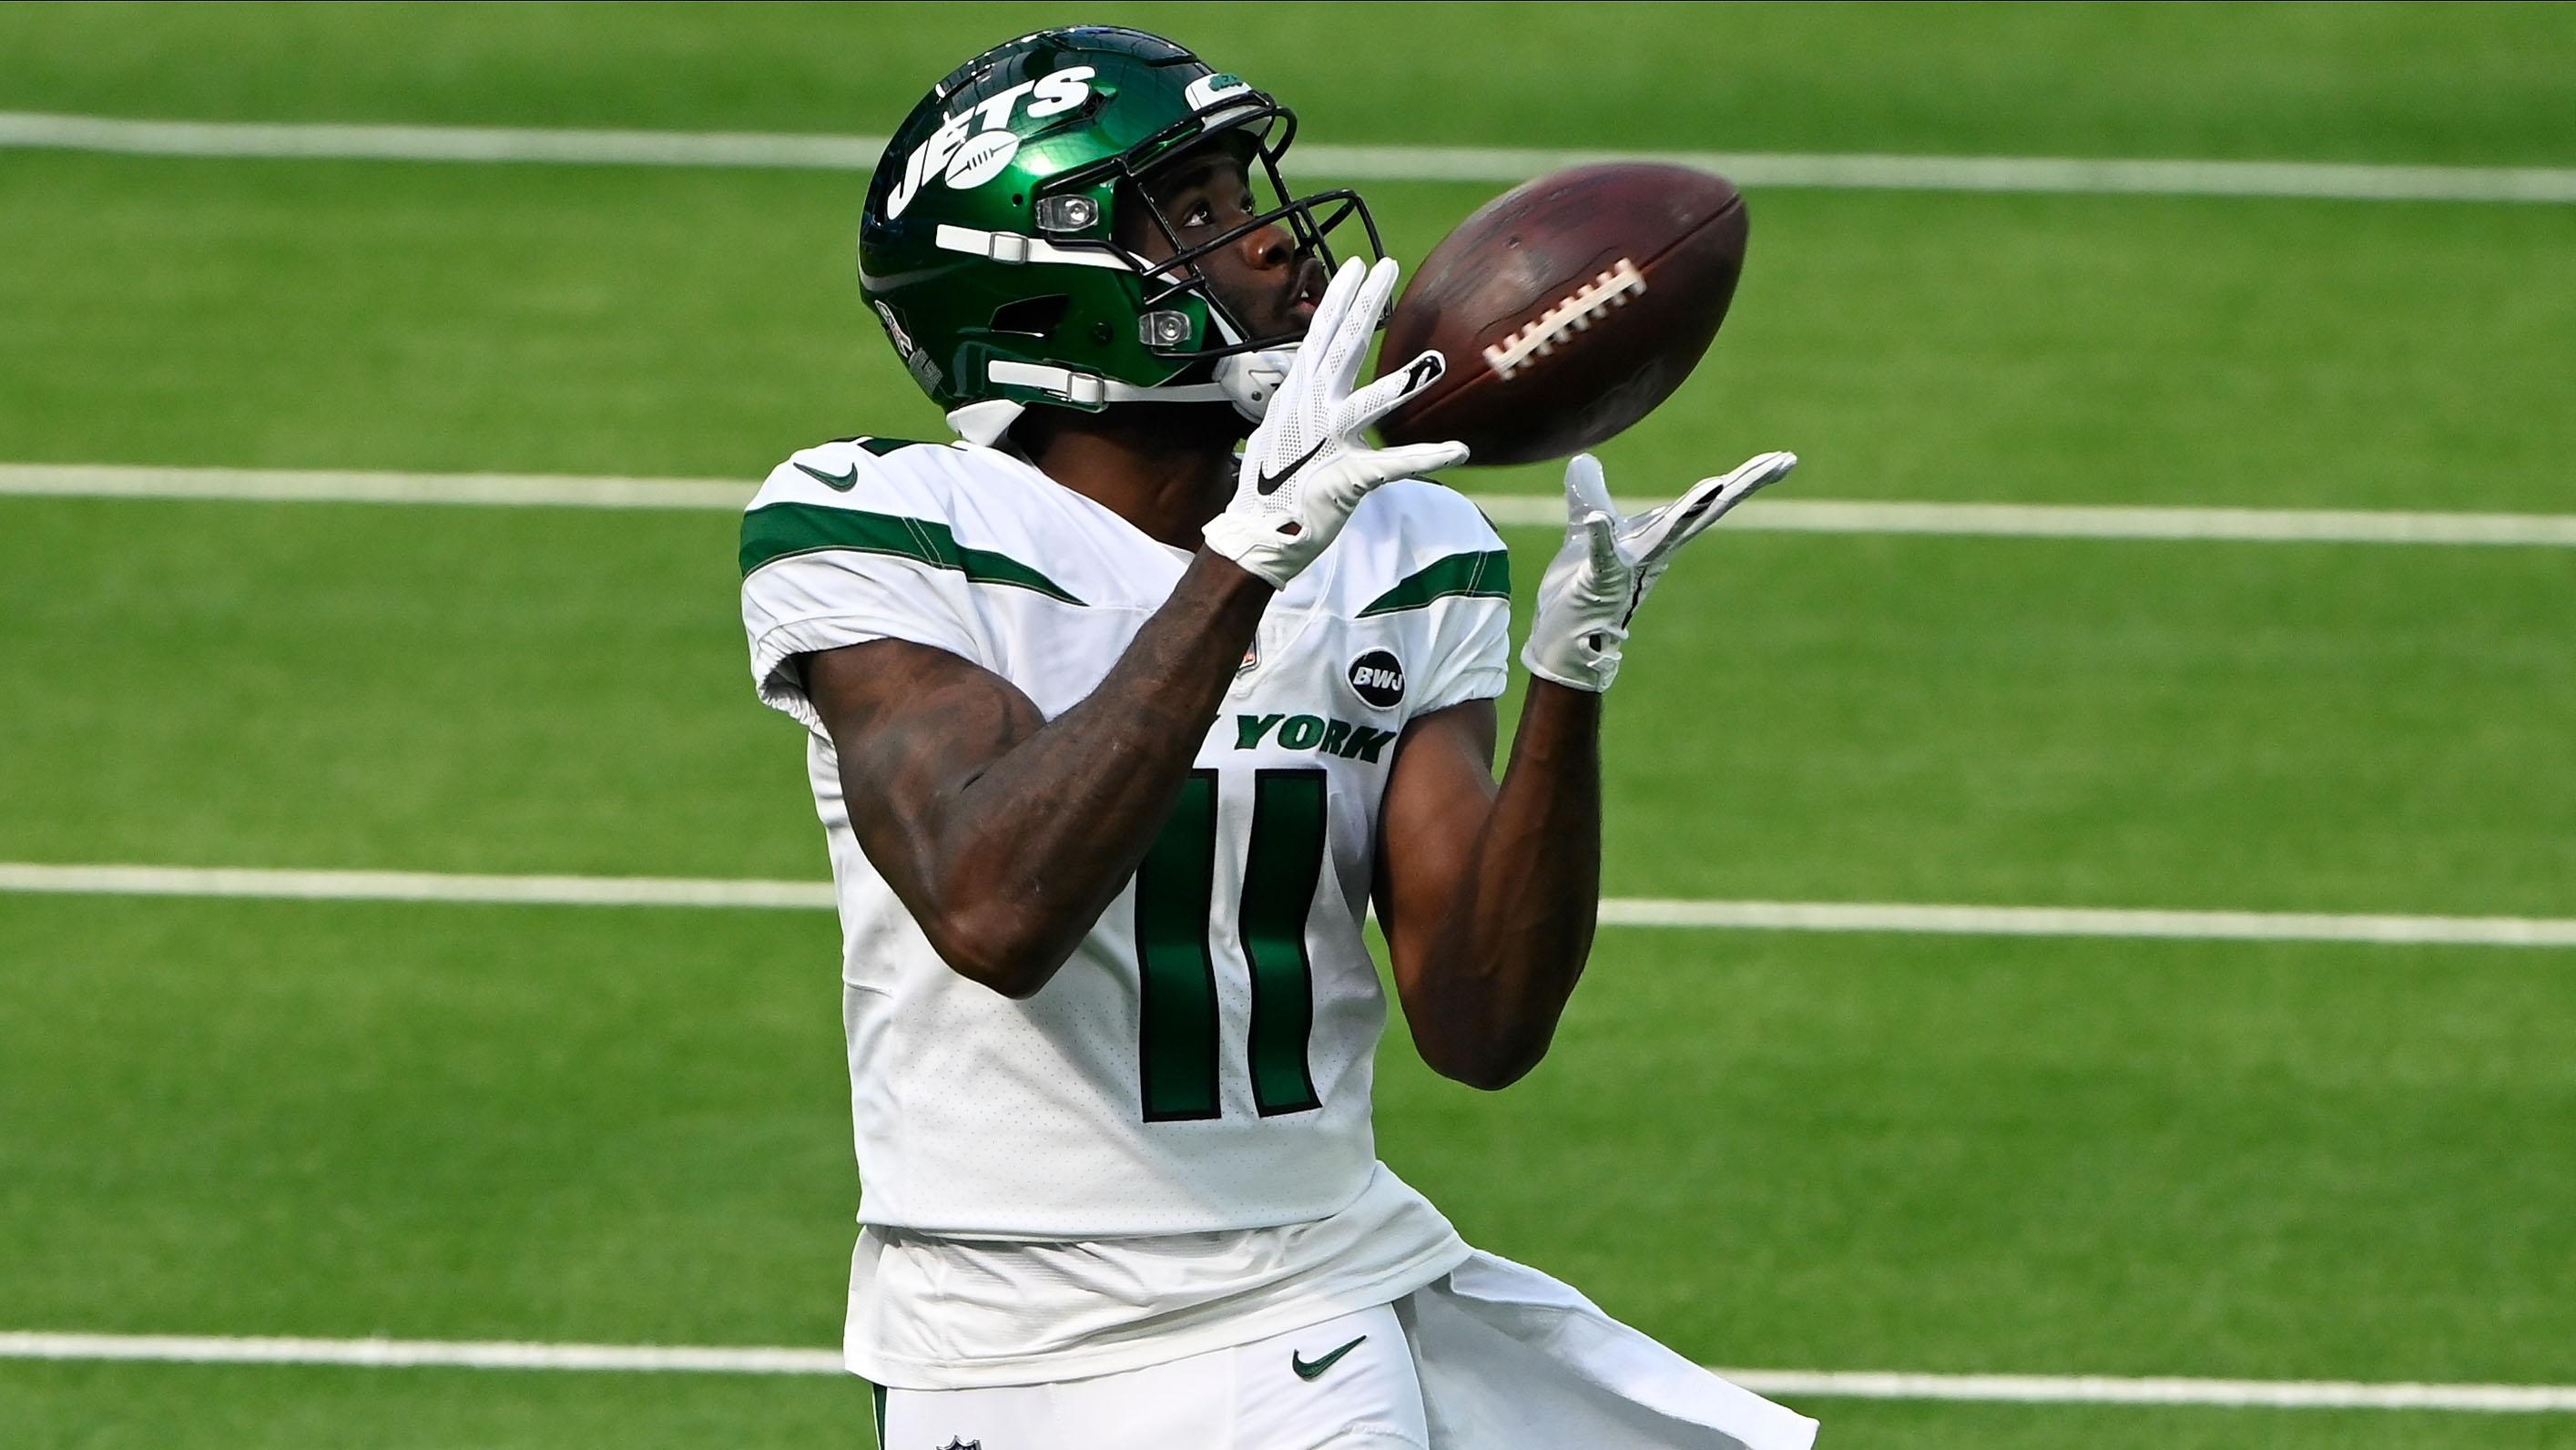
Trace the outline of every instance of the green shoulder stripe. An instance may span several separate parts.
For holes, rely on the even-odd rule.
[[[1443,597],[1461,596],[1510,599],[1509,560],[1507,552],[1499,551],[1453,554],[1440,559],[1409,576],[1365,607],[1359,618],[1423,607]]]
[[[947,525],[931,521],[809,504],[779,503],[753,510],[745,515],[739,561],[744,577],[768,564],[787,557],[831,550],[849,550],[900,557],[959,572],[972,582],[1023,588],[1072,605],[1084,603],[1036,570],[997,552],[959,546]]]

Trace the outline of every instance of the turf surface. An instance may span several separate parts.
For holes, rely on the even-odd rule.
[[[729,6],[715,15],[656,5],[355,5],[342,3],[227,14],[225,7],[12,6],[0,11],[0,93],[10,108],[191,119],[404,121],[885,133],[932,82],[979,49],[1044,25],[1118,22],[1167,33],[1290,100],[1315,136],[1345,141],[1751,150],[2110,155],[2562,165],[2576,163],[2576,114],[2562,103],[2576,52],[2576,22],[2553,6],[2275,6],[1673,5],[1621,3],[1501,7],[1473,19],[1449,5],[942,4]]]
[[[1608,931],[1548,1066],[1500,1097],[1438,1083],[1392,1041],[1379,1113],[1383,1153],[1486,1245],[1547,1267],[1698,1358],[1771,1367],[2575,1383],[2572,952]],[[0,1328],[830,1344],[853,1197],[826,916],[814,914],[0,898]],[[2573,915],[2576,558],[2563,551],[1740,536],[1666,583],[1613,705],[1607,888],[1639,895]],[[0,860],[820,877],[794,729],[747,698],[724,515],[0,499]],[[757,476],[789,448],[835,434],[934,429],[858,310],[847,271],[858,178],[828,174],[161,160],[0,151],[0,460]],[[2555,208],[1785,192],[1757,193],[1754,266],[1718,351],[1676,403],[1607,450],[1614,482],[1639,494],[1769,445],[1798,448],[1806,496],[2564,511],[2576,211]],[[2554,7],[1589,7],[1521,10],[1105,7],[1265,66],[1319,141],[2576,164],[2576,22]],[[879,131],[949,62],[1068,7],[48,7],[0,6],[0,108],[180,117]],[[0,1363],[0,1445],[109,1447],[866,1445],[863,1393],[842,1380]],[[1813,1402],[1833,1446],[2525,1447],[2563,1442],[2568,1417]],[[1485,187],[1370,185],[1399,255],[1417,256]],[[1548,541],[1516,530],[1523,620]],[[1527,469],[1464,476],[1477,488],[1546,490]]]
[[[0,1363],[0,1420],[28,1436],[11,1440],[13,1450],[334,1450],[560,1450],[564,1447],[615,1446],[630,1450],[873,1450],[868,1388],[855,1379],[631,1375],[166,1365]],[[2454,1443],[2505,1446],[2520,1442],[2492,1439]]]
[[[197,1450],[337,1450],[356,1442],[377,1450],[555,1450],[565,1446],[615,1445],[633,1450],[870,1450],[865,1390],[854,1381],[284,1368],[0,1364],[0,1416],[34,1428],[26,1450],[157,1450],[182,1443]],[[2063,1450],[2067,1445],[2154,1447],[2158,1450],[2338,1450],[2382,1446],[2416,1450],[2557,1450],[2564,1430],[2552,1417],[2346,1412],[1898,1404],[1840,1401],[1824,1405],[1833,1450],[1916,1450],[1927,1445],[1977,1446],[1982,1450]]]
[[[940,419],[903,378],[851,285],[848,256],[859,181],[839,174],[153,159],[0,152],[0,249],[27,264],[0,272],[0,442],[15,460],[759,477],[790,448],[853,432],[936,437]],[[2576,412],[2562,405],[2576,290],[2531,287],[2576,252],[2576,208],[1785,192],[1758,195],[1752,270],[1710,361],[1669,405],[1604,450],[1614,486],[1644,492],[1785,445],[1807,460],[1792,488],[1814,497],[2549,511],[2563,506]],[[1371,184],[1396,254],[1416,257],[1495,187]],[[1470,470],[1478,488],[1552,490],[1552,471]]]
[[[2563,1374],[2576,1317],[2553,1272],[2576,1251],[2576,1170],[2552,1148],[2576,1110],[2576,1068],[2561,1049],[2576,1021],[2560,961],[2493,950],[1704,935],[1614,930],[1547,1066],[1510,1095],[1482,1095],[1428,1076],[1398,1044],[1381,1088],[1383,1155],[1486,1247],[1554,1269],[1645,1329],[1712,1362],[1985,1371],[2532,1380]],[[0,1064],[6,1095],[12,1317],[60,1329],[717,1343],[830,1343],[850,1206],[828,916],[818,913],[23,899],[0,926],[17,1011],[50,1027]]]
[[[2576,613],[2576,558],[2567,551],[1733,536],[1669,578],[1649,608],[1650,635],[1612,702],[1608,883],[1615,894],[2552,915],[2576,866],[2576,777],[2544,769],[2576,708],[2576,677],[2554,623]],[[0,499],[0,605],[31,626],[0,640],[0,669],[44,685],[0,720],[0,752],[55,765],[22,778],[0,827],[0,859],[821,878],[796,728],[753,704],[730,597],[734,519],[725,514]],[[1550,536],[1514,529],[1524,584],[1543,572]]]

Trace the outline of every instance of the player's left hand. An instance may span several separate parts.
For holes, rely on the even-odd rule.
[[[1785,476],[1798,462],[1792,453],[1774,452],[1758,456],[1725,475],[1700,480],[1676,501],[1623,518],[1610,497],[1599,461],[1587,453],[1570,460],[1565,480],[1569,520],[1565,543],[1542,577],[1535,620],[1521,658],[1533,675],[1595,694],[1606,690],[1615,677],[1630,624],[1639,605],[1680,548],[1753,493]]]
[[[1370,343],[1393,295],[1399,267],[1391,258],[1367,267],[1355,259],[1346,262],[1326,289],[1286,375],[1247,444],[1233,499],[1203,530],[1208,547],[1281,589],[1329,546],[1366,493],[1387,482],[1460,464],[1468,455],[1463,443],[1434,443],[1378,448],[1365,439],[1364,429],[1437,381],[1446,367],[1439,352],[1430,351],[1363,388],[1354,389]]]

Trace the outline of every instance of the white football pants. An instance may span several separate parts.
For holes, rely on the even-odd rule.
[[[1524,1266],[1479,1251],[1445,1278],[1396,1301],[1254,1342],[1127,1372],[1052,1383],[952,1390],[888,1390],[880,1397],[883,1450],[1595,1450],[1809,1450],[1817,1423],[1721,1379],[1608,1316],[1570,1287]]]

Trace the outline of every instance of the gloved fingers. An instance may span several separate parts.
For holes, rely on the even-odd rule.
[[[1628,565],[1619,548],[1619,523],[1615,515],[1607,512],[1592,512],[1580,517],[1572,527],[1582,532],[1593,581],[1604,582],[1619,578]]]
[[[1783,451],[1760,455],[1727,474],[1700,480],[1674,502],[1632,519],[1632,544],[1641,558],[1661,558],[1699,534],[1752,494],[1785,476],[1797,463],[1795,455]]]
[[[1731,486],[1739,489],[1739,496],[1746,496],[1786,476],[1799,462],[1794,452],[1774,451],[1756,456],[1725,476]]]
[[[1617,511],[1606,486],[1606,478],[1600,462],[1593,454],[1576,454],[1568,463],[1565,478],[1569,531],[1588,517],[1596,514],[1618,519]]]
[[[1369,487],[1399,478],[1422,477],[1464,463],[1470,454],[1466,444],[1452,441],[1394,446],[1350,455],[1352,462],[1360,464],[1370,479]]]
[[[1365,265],[1355,257],[1346,260],[1330,280],[1312,315],[1305,338],[1297,347],[1280,392],[1294,394],[1312,387],[1319,376],[1328,376],[1326,356],[1368,275]]]
[[[1445,357],[1436,350],[1427,350],[1397,371],[1393,371],[1351,395],[1336,420],[1336,434],[1347,437],[1369,426],[1410,399],[1429,389],[1446,371]]]
[[[1367,268],[1363,281],[1346,310],[1335,319],[1319,379],[1331,386],[1331,397],[1346,397],[1357,383],[1359,372],[1394,290],[1401,266],[1392,258],[1382,258]]]

